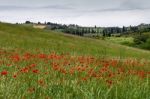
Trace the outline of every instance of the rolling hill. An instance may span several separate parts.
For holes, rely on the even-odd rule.
[[[128,47],[116,44],[106,41],[80,37],[52,31],[48,30],[36,29],[28,26],[16,25],[12,24],[0,23],[0,99],[149,99],[150,93],[150,70],[149,66],[150,52],[148,51]]]
[[[11,50],[18,49],[22,49],[22,51],[27,51],[25,50],[33,51],[36,49],[38,49],[44,52],[48,52],[55,51],[58,53],[68,53],[80,55],[91,55],[101,57],[107,56],[108,57],[122,57],[141,58],[150,59],[150,52],[143,50],[137,49],[115,44],[101,40],[97,40],[93,39],[80,37],[56,32],[48,30],[35,29],[31,27],[24,26],[18,25],[9,24],[5,23],[0,23],[0,48],[3,49]]]

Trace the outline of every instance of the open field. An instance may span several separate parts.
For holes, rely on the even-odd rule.
[[[133,38],[131,37],[107,37],[106,40],[107,40],[114,43],[121,44],[128,42],[129,43],[133,43]]]
[[[0,98],[3,99],[149,99],[150,93],[150,52],[148,51],[132,48],[117,44],[112,43],[105,41],[86,38],[55,32],[47,30],[35,29],[18,25],[15,25],[0,23],[0,88]]]

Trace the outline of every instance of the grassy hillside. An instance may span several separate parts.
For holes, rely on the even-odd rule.
[[[149,63],[150,56],[150,52],[146,51],[115,44],[105,41],[97,40],[59,33],[47,30],[34,29],[27,26],[15,25],[0,23],[0,99],[149,99],[150,93],[150,61]]]
[[[59,53],[63,53],[61,52],[81,55],[92,55],[100,57],[102,56],[117,57],[128,57],[141,58],[145,58],[150,59],[150,52],[133,48],[126,47],[124,46],[118,45],[108,42],[104,41],[85,38],[69,35],[60,33],[56,33],[52,31],[47,30],[43,30],[35,29],[28,27],[17,25],[15,25],[0,23],[0,48],[10,50],[18,49],[18,48],[24,51],[29,50],[29,51],[33,51],[36,49],[38,49],[42,51],[43,52],[47,52],[56,51]]]

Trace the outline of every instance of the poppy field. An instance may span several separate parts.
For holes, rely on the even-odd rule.
[[[95,98],[102,99],[116,99],[120,98],[125,99],[149,99],[150,93],[150,70],[149,68],[150,62],[145,60],[127,59],[100,58],[91,56],[80,56],[70,55],[69,53],[65,53],[57,54],[57,52],[51,52],[47,54],[41,52],[37,50],[33,53],[29,52],[30,51],[19,54],[17,50],[13,51],[9,51],[0,49],[0,74],[0,98],[11,99],[11,98],[18,99],[16,98],[25,99],[37,98],[46,99],[56,99],[54,98],[63,99],[61,98],[68,99],[73,99],[71,98],[80,99],[97,99]]]
[[[15,25],[0,23],[0,99],[150,99],[150,52],[146,51],[115,44],[105,41],[79,37],[60,33],[56,33],[52,31],[43,30],[35,29],[18,25]]]

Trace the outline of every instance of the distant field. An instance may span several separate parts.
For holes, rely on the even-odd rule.
[[[107,40],[114,43],[122,44],[126,42],[133,43],[133,38],[131,37],[107,37],[106,40]]]
[[[123,42],[133,42],[133,38],[109,38],[106,40],[99,40],[87,38],[65,34],[48,30],[35,29],[31,27],[25,26],[8,24],[0,23],[0,99],[149,99],[150,93],[150,52],[143,50],[120,45]]]

